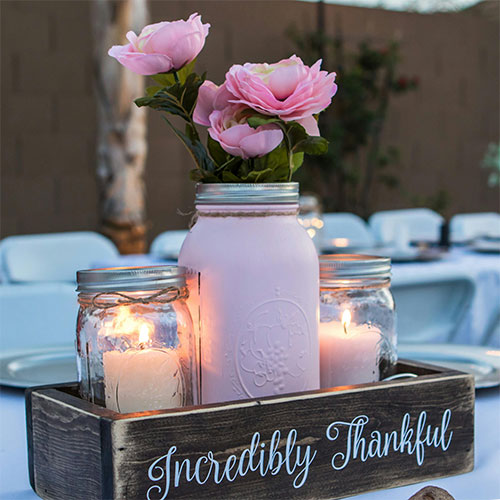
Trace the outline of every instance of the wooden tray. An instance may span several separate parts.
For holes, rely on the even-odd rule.
[[[30,482],[36,493],[44,499],[128,499],[164,500],[168,498],[276,498],[338,498],[467,472],[473,469],[474,406],[474,381],[472,376],[457,371],[401,360],[396,370],[419,374],[416,378],[342,387],[290,395],[163,411],[120,414],[87,402],[78,397],[75,384],[30,389],[26,393]]]

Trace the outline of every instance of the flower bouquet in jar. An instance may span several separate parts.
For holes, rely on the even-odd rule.
[[[323,154],[329,146],[318,130],[317,115],[329,106],[336,91],[335,74],[320,70],[321,60],[309,67],[296,55],[272,64],[233,64],[219,86],[194,71],[195,59],[204,45],[210,27],[195,13],[186,21],[162,22],[145,27],[139,35],[129,31],[127,45],[113,47],[108,53],[136,73],[151,76],[157,85],[147,88],[147,95],[136,100],[136,104],[164,112],[163,118],[187,149],[196,165],[190,172],[191,179],[198,182],[195,202],[197,220],[184,241],[179,257],[179,264],[199,274],[199,302],[190,299],[190,310],[200,335],[201,354],[202,404],[319,389],[319,343],[318,339],[319,267],[315,245],[297,220],[298,184],[290,182],[294,173],[303,163],[305,154]],[[208,128],[206,146],[200,138],[197,124]],[[184,121],[183,129],[175,125]]]
[[[164,120],[185,146],[194,160],[196,167],[190,173],[191,179],[202,183],[265,183],[290,181],[294,172],[303,164],[304,154],[324,154],[329,144],[320,135],[316,116],[329,106],[337,90],[335,74],[320,70],[321,59],[309,68],[295,55],[275,63],[249,63],[233,65],[226,74],[225,81],[219,86],[194,71],[195,60],[203,47],[211,25],[202,23],[200,14],[192,14],[187,21],[161,22],[144,27],[139,36],[131,31],[127,34],[128,45],[111,47],[109,54],[135,73],[151,76],[156,84],[147,88],[147,96],[136,99],[136,104],[164,112]],[[196,125],[208,127],[208,137],[206,147],[201,141]],[[166,115],[173,115],[181,118],[185,123],[184,129],[177,128]]]

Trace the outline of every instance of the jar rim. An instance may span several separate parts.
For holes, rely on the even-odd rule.
[[[391,274],[391,262],[390,258],[369,255],[351,254],[329,254],[319,256],[320,270],[320,281],[330,281],[354,279],[390,280]]]
[[[284,182],[280,183],[197,183],[196,188],[195,205],[238,205],[242,204],[246,205],[261,204],[294,204],[299,202],[299,183],[295,182]]]
[[[180,266],[166,265],[159,266],[125,267],[115,267],[81,270],[77,271],[77,292],[87,293],[98,292],[121,291],[141,291],[158,290],[171,286],[186,287],[186,268]]]

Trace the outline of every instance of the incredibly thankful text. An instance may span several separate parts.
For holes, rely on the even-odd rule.
[[[308,439],[300,440],[296,429],[291,429],[283,438],[280,430],[275,430],[268,443],[264,441],[259,432],[254,432],[248,447],[242,449],[239,454],[231,454],[223,459],[218,459],[216,453],[209,451],[193,459],[188,458],[178,459],[176,455],[178,451],[175,445],[170,446],[167,453],[153,461],[148,470],[148,479],[154,483],[147,491],[147,500],[165,500],[172,488],[176,488],[184,482],[203,485],[210,481],[219,484],[225,481],[232,482],[253,472],[262,476],[276,476],[281,472],[290,476],[294,488],[301,488],[307,481],[311,467],[317,455],[317,451]],[[426,448],[440,448],[445,453],[451,444],[453,433],[449,428],[452,412],[447,408],[443,413],[438,425],[428,424],[427,412],[422,411],[413,422],[410,413],[404,414],[399,428],[388,432],[369,430],[370,418],[365,415],[359,415],[349,421],[333,421],[326,427],[325,438],[332,443],[330,464],[333,471],[339,471],[346,468],[354,460],[365,462],[386,457],[391,453],[413,455],[419,467],[424,463]]]

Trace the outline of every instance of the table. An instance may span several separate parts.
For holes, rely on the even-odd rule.
[[[453,343],[462,344],[482,345],[486,344],[495,347],[500,347],[500,335],[494,335],[485,342],[486,337],[493,324],[500,319],[500,256],[496,254],[477,253],[463,248],[458,247],[453,249],[440,260],[429,262],[397,263],[393,264],[392,275],[392,283],[396,284],[401,281],[407,281],[413,277],[417,279],[423,274],[438,276],[449,275],[458,272],[469,277],[475,285],[475,292],[472,301],[468,306],[462,318],[460,325],[453,338]]]
[[[492,500],[500,498],[500,393],[496,388],[476,392],[475,471],[464,475],[434,480],[428,482],[356,496],[356,500],[404,500],[423,487],[430,484],[445,488],[458,500]],[[23,391],[9,388],[1,388],[0,397],[0,500],[29,500],[39,498],[30,488],[28,477],[26,448],[25,412]]]

